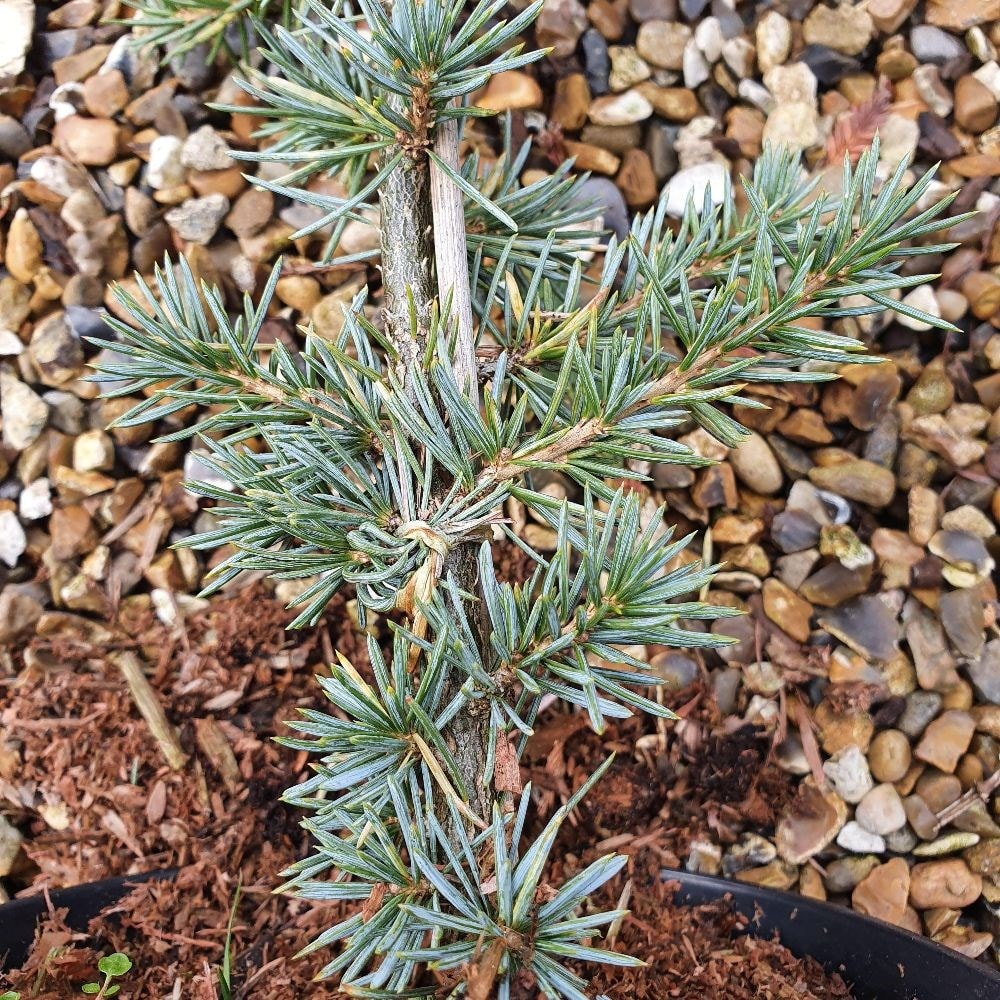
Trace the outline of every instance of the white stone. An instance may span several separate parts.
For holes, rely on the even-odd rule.
[[[23,71],[27,53],[30,48],[35,18],[35,3],[31,0],[0,0],[0,24],[3,28],[0,32],[0,77],[15,76]]]
[[[19,512],[22,519],[26,521],[33,521],[48,517],[52,512],[51,491],[49,479],[43,476],[23,488],[19,497]]]
[[[753,44],[747,39],[741,36],[724,41],[722,52],[723,60],[739,79],[749,77],[753,72],[755,56],[755,50]]]
[[[665,193],[667,213],[675,217],[682,217],[689,198],[693,198],[696,209],[700,210],[704,202],[706,191],[710,193],[711,205],[720,205],[726,196],[728,177],[728,173],[724,165],[718,162],[709,162],[700,164],[680,170],[668,182]]]
[[[2,510],[0,514],[0,560],[9,567],[14,568],[27,546],[27,539],[23,528],[16,514],[10,510]]]
[[[788,57],[792,41],[792,35],[790,23],[779,11],[771,10],[762,15],[756,26],[757,58],[761,72],[766,72],[776,66],[784,63]]]
[[[859,747],[852,745],[839,751],[823,764],[823,771],[840,797],[849,803],[856,804],[875,786],[872,778],[867,760]]]
[[[187,172],[182,160],[183,143],[179,138],[170,135],[162,135],[153,140],[150,145],[146,179],[150,186],[157,190],[175,187],[183,183]]]
[[[169,226],[184,240],[202,245],[208,244],[215,235],[230,207],[229,199],[224,195],[217,192],[198,198],[189,199],[166,213],[165,219]]]
[[[234,162],[230,154],[230,147],[211,125],[204,125],[191,134],[184,140],[181,155],[182,163],[189,168],[201,171],[221,170],[232,166]]]
[[[886,844],[883,837],[865,830],[857,821],[848,821],[838,834],[836,841],[839,846],[853,853],[862,854],[882,854],[886,849]]]
[[[721,58],[725,38],[718,18],[711,16],[701,20],[694,31],[694,40],[708,62],[713,64]]]
[[[931,284],[924,284],[914,288],[902,298],[902,304],[922,311],[939,318],[941,314],[937,299]],[[925,331],[932,328],[931,324],[896,312],[895,315],[898,322],[905,327],[917,331]]]
[[[16,356],[23,352],[25,346],[18,336],[13,331],[6,329],[0,329],[0,356]]]
[[[749,79],[742,79],[738,86],[738,96],[750,104],[767,113],[771,112],[775,106],[774,98],[765,86],[755,80]]]
[[[598,125],[611,126],[633,124],[649,118],[653,113],[653,106],[642,94],[634,89],[617,95],[610,95],[597,98],[591,105],[588,114],[591,121]]]
[[[884,783],[876,786],[858,803],[855,814],[856,821],[868,832],[884,836],[902,828],[906,823],[906,814],[900,796],[892,784]]]
[[[711,72],[711,66],[697,45],[696,41],[692,38],[687,43],[684,50],[682,67],[684,84],[688,89],[694,89],[710,78]]]

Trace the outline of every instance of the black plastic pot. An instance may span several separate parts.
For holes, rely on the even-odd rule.
[[[796,955],[812,957],[830,971],[839,972],[850,985],[857,1000],[1000,1000],[1000,972],[918,936],[843,908],[787,893],[685,872],[664,871],[664,878],[681,883],[676,899],[681,904],[700,905],[731,895],[734,908],[749,918],[748,934],[768,938],[777,931],[783,944]],[[173,872],[166,869],[141,875],[108,879],[50,893],[53,906],[68,909],[67,923],[74,929],[85,930],[90,920],[127,893],[130,886],[156,878],[170,878]],[[0,905],[0,969],[15,968],[26,960],[38,919],[46,910],[44,898],[36,896]]]
[[[124,897],[134,885],[155,879],[165,879],[174,876],[174,870],[165,869],[137,875],[109,878],[69,888],[52,891],[48,894],[54,908],[67,908],[66,922],[72,930],[85,931],[90,920],[99,915],[102,910]],[[38,921],[47,911],[45,897],[40,894],[0,904],[0,971],[17,968],[27,959]]]
[[[681,883],[676,901],[696,905],[715,901],[729,893],[735,909],[752,920],[747,932],[757,937],[769,937],[777,930],[782,943],[798,957],[811,956],[831,972],[840,972],[858,1000],[1000,1000],[1000,972],[924,938],[840,906],[820,902],[798,895],[685,872],[664,871],[664,878]]]

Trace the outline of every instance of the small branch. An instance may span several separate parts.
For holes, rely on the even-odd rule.
[[[988,778],[977,783],[957,799],[936,814],[935,830],[939,830],[965,813],[978,802],[987,802],[992,793],[1000,787],[1000,768]]]
[[[458,385],[473,402],[478,404],[478,374],[474,333],[463,196],[456,184],[435,164],[431,161],[430,172],[435,259],[439,301],[443,310],[450,295],[452,321],[454,325],[454,364]],[[434,151],[441,161],[457,172],[460,168],[459,157],[459,124],[454,118],[438,123]]]
[[[359,261],[344,263],[333,261],[325,264],[312,262],[296,264],[284,259],[282,263],[282,276],[308,276],[336,271],[344,271],[353,272],[366,270],[368,265],[366,261]]]
[[[169,722],[155,691],[143,672],[141,660],[134,654],[127,651],[113,656],[112,660],[120,670],[128,685],[133,699],[170,768],[178,772],[183,769],[188,759],[181,746],[176,730]]]

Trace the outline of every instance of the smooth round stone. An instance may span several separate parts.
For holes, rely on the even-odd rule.
[[[873,739],[868,754],[868,762],[873,777],[881,782],[894,782],[902,779],[910,767],[912,756],[909,740],[903,732],[897,729],[890,729],[878,732]]]
[[[893,785],[884,782],[870,790],[858,804],[855,816],[858,823],[867,831],[882,836],[892,833],[905,825],[906,816],[900,796]]]

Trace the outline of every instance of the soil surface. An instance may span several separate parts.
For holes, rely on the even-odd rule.
[[[34,997],[76,997],[81,983],[95,978],[98,957],[116,949],[129,955],[134,966],[123,987],[123,996],[213,998],[231,912],[234,997],[337,996],[336,986],[311,982],[329,953],[291,960],[317,934],[350,912],[348,904],[312,904],[272,894],[281,870],[309,850],[295,814],[277,800],[283,790],[303,776],[303,761],[271,742],[299,707],[326,709],[312,676],[333,645],[363,664],[363,649],[344,600],[338,599],[315,633],[286,632],[289,613],[257,586],[186,618],[183,634],[150,619],[120,623],[112,637],[35,640],[22,652],[26,662],[2,715],[15,728],[31,766],[19,778],[43,798],[57,792],[75,833],[63,836],[39,822],[30,825],[20,883],[35,890],[163,867],[180,868],[176,880],[140,885],[91,926],[91,937],[68,930],[58,909],[41,923],[30,960],[3,983]],[[724,738],[711,730],[720,717],[709,694],[697,683],[670,699],[686,722],[660,734],[651,720],[630,720],[600,738],[563,710],[549,710],[529,747],[523,775],[537,790],[534,822],[540,825],[559,801],[582,783],[609,750],[620,752],[611,770],[563,828],[549,874],[560,881],[610,849],[631,855],[628,867],[594,902],[612,908],[627,894],[630,912],[613,937],[614,948],[649,958],[645,970],[600,970],[594,985],[612,997],[715,997],[724,982],[727,997],[850,997],[842,981],[772,942],[738,936],[747,923],[724,903],[691,909],[673,906],[661,869],[678,866],[698,836],[714,830],[732,842],[747,825],[771,827],[795,786],[769,759],[769,741],[750,726]],[[192,783],[169,768],[107,650],[137,648],[159,664],[150,680],[199,780]],[[527,980],[519,985],[521,1000],[534,1000],[535,991]],[[215,732],[206,727],[205,705],[212,705]],[[638,757],[628,752],[637,742],[650,748]],[[53,733],[69,727],[73,738],[53,739]]]

